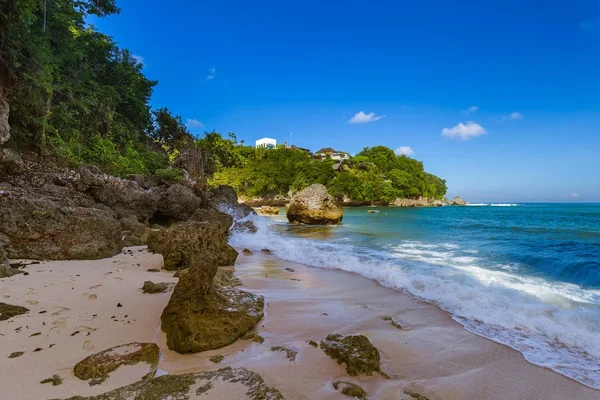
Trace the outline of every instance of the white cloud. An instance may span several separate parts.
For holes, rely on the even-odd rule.
[[[592,20],[582,21],[580,24],[581,29],[582,29],[587,32],[592,32],[600,29],[600,19],[596,19],[598,20]]]
[[[357,113],[347,122],[355,124],[358,123],[367,123],[376,121],[386,117],[384,116],[386,115],[377,115],[373,112],[367,114],[363,111],[361,111]]]
[[[509,119],[512,120],[520,120],[524,118],[522,114],[518,112],[514,112],[510,114]]]
[[[399,156],[402,155],[410,155],[414,153],[414,150],[409,146],[400,146],[395,150],[395,154]]]
[[[469,115],[474,113],[480,108],[477,106],[472,106],[467,109],[462,111],[461,113],[467,115]]]
[[[209,75],[205,78],[208,80],[213,80],[215,77],[216,73],[216,69],[214,67],[209,69]]]
[[[196,128],[203,128],[204,126],[204,124],[203,123],[196,119],[193,119],[187,118],[185,126],[191,129]]]
[[[579,193],[575,192],[574,191],[571,195],[572,196],[570,197],[577,198],[581,197]]]
[[[459,139],[465,141],[478,136],[484,135],[488,132],[482,126],[478,124],[473,121],[469,121],[465,124],[462,122],[455,126],[451,128],[442,128],[442,136],[447,137],[453,139]]]
[[[136,55],[132,55],[132,58],[138,62],[138,63],[142,64],[143,67],[144,64],[144,58],[142,56]]]

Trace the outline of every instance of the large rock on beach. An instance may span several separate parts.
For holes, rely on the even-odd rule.
[[[264,301],[263,297],[242,291],[234,287],[216,287],[213,282],[217,269],[216,265],[202,264],[190,268],[188,272],[181,275],[170,300],[161,317],[162,323],[161,327],[167,337],[167,344],[170,349],[182,353],[194,353],[223,347],[229,345],[242,336],[253,329],[257,322],[263,317]]]
[[[179,224],[168,230],[152,231],[148,238],[148,247],[149,251],[163,255],[165,270],[185,269],[200,265],[226,266],[234,264],[238,254],[236,250],[227,243],[228,228],[223,222],[217,221],[203,222],[190,221]]]
[[[343,212],[341,208],[336,205],[333,198],[328,192],[325,186],[320,184],[313,184],[296,194],[291,200],[287,210],[287,217],[290,222],[296,222],[309,225],[322,225],[337,224],[341,223],[343,216]]]
[[[154,400],[195,399],[214,398],[248,400],[283,400],[284,398],[277,389],[267,386],[262,377],[256,373],[243,368],[233,368],[228,367],[213,371],[209,371],[179,375],[166,375],[148,380],[143,380],[127,386],[119,388],[103,394],[86,397],[80,396],[72,397],[66,400]],[[237,394],[232,398],[232,393]]]
[[[68,199],[54,199],[47,197],[26,194],[21,196],[11,195],[0,197],[0,207],[3,211],[0,215],[0,232],[7,236],[10,242],[7,248],[8,254],[11,258],[42,259],[96,259],[110,257],[120,252],[123,246],[121,238],[121,226],[109,209],[102,207],[84,207],[69,203]]]

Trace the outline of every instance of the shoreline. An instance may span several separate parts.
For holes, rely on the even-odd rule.
[[[371,399],[409,399],[402,391],[409,390],[435,400],[447,400],[471,398],[492,399],[596,399],[600,393],[549,369],[530,364],[518,351],[467,331],[436,305],[418,301],[399,291],[385,287],[372,280],[350,272],[309,267],[284,261],[267,254],[240,255],[233,270],[244,283],[244,290],[265,296],[265,316],[254,329],[266,340],[263,344],[243,339],[221,349],[183,355],[168,350],[164,333],[160,329],[160,315],[171,294],[142,294],[140,289],[145,279],[157,282],[176,282],[172,272],[146,272],[162,265],[161,255],[148,254],[144,247],[133,247],[112,258],[92,261],[47,261],[25,267],[30,274],[0,280],[1,301],[27,307],[31,312],[0,323],[0,357],[5,357],[0,370],[7,383],[0,386],[0,398],[40,399],[99,394],[137,381],[145,371],[133,366],[118,368],[105,383],[93,387],[73,376],[72,367],[86,356],[113,346],[136,341],[157,342],[162,354],[158,367],[161,373],[176,374],[212,370],[224,367],[243,367],[260,374],[268,385],[279,389],[286,399],[339,399],[346,398],[332,388],[332,381],[340,379],[357,383],[367,391]],[[378,376],[348,377],[343,367],[306,342],[323,340],[330,333],[366,335],[381,353],[382,370],[393,378],[388,380]],[[270,351],[272,346],[283,346],[298,353],[291,363],[283,353]],[[38,382],[58,373],[65,382],[55,387]],[[214,355],[225,355],[219,365],[208,360]],[[11,352],[26,351],[20,358],[6,359]],[[401,328],[395,326],[384,317],[391,317]]]

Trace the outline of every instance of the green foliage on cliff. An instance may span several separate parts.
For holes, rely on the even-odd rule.
[[[280,148],[269,150],[240,145],[234,134],[224,137],[213,131],[198,139],[189,132],[180,117],[173,115],[168,108],[151,109],[149,101],[156,83],[143,74],[142,65],[132,53],[117,46],[111,37],[86,24],[86,16],[102,17],[120,12],[114,0],[54,0],[46,2],[39,0],[0,0],[0,102],[8,101],[10,108],[9,120],[11,138],[8,145],[21,150],[32,150],[43,156],[57,156],[73,164],[95,165],[114,175],[158,173],[163,179],[181,179],[178,168],[187,170],[193,178],[211,177],[212,184],[224,183],[232,185],[243,195],[257,197],[289,194],[313,183],[324,183],[334,195],[362,202],[387,202],[397,197],[415,198],[420,196],[441,198],[446,190],[444,181],[424,171],[422,163],[404,156],[397,157],[391,149],[381,146],[366,148],[335,172],[331,160],[316,160],[303,150]]]
[[[441,199],[446,193],[445,181],[425,171],[421,162],[405,156],[396,156],[392,150],[383,146],[366,148],[353,158],[344,162],[339,172],[333,169],[334,161],[313,159],[306,151],[290,148],[280,148],[269,150],[236,145],[235,138],[225,139],[213,132],[211,140],[230,142],[219,146],[227,149],[225,160],[235,160],[235,162],[220,162],[220,156],[216,156],[219,165],[209,182],[214,185],[221,184],[231,185],[242,195],[250,197],[286,196],[313,183],[321,183],[328,187],[331,194],[341,199],[345,197],[354,201],[365,203],[387,203],[397,198],[416,198],[423,197]]]
[[[120,12],[113,0],[49,0],[44,11],[44,1],[32,0],[8,0],[0,2],[0,98],[8,101],[10,108],[9,118],[11,139],[8,145],[23,150],[31,150],[43,155],[58,155],[74,163],[94,164],[113,174],[148,173],[167,165],[166,151],[152,142],[152,128],[165,123],[150,109],[149,100],[156,82],[147,78],[138,59],[127,50],[118,48],[112,38],[86,24],[86,17],[90,15],[101,17]]]

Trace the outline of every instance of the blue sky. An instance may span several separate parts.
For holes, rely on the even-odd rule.
[[[307,1],[297,2],[275,1],[195,1],[121,0],[122,14],[91,22],[142,59],[146,75],[159,81],[151,103],[156,107],[167,106],[185,119],[194,133],[207,131],[232,132],[248,143],[265,136],[290,142],[311,149],[330,147],[355,153],[366,146],[385,145],[394,149],[410,146],[411,156],[423,161],[428,171],[447,179],[450,197],[458,194],[471,201],[600,201],[600,1],[413,1]]]

